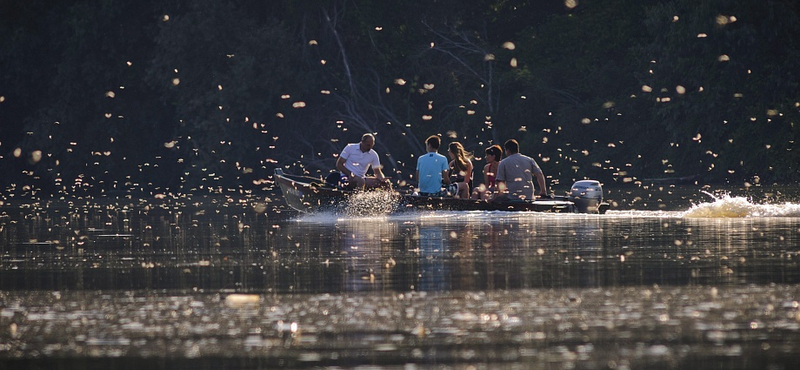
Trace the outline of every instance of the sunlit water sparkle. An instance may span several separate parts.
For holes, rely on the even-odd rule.
[[[208,368],[336,367],[405,368],[409,367],[564,368],[703,368],[707,367],[791,369],[800,340],[800,237],[795,202],[756,202],[747,197],[701,196],[682,209],[613,209],[604,215],[493,212],[392,212],[384,207],[367,213],[334,212],[300,215],[260,205],[263,200],[214,199],[136,200],[96,205],[91,199],[62,206],[55,204],[4,205],[0,227],[0,367],[106,368],[177,367]]]

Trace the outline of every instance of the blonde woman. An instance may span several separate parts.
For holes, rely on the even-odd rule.
[[[453,142],[449,144],[448,153],[451,159],[450,168],[451,182],[458,184],[458,192],[456,197],[466,199],[470,197],[470,185],[472,178],[473,166],[471,162],[472,154],[465,151],[463,145],[458,142]]]

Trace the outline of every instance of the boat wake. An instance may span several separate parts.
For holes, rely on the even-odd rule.
[[[709,193],[705,193],[714,199],[714,202],[696,204],[690,209],[683,213],[683,217],[690,218],[735,218],[758,217],[800,217],[800,204],[791,203],[775,204],[758,204],[745,197],[735,197],[728,195],[717,196]]]
[[[307,222],[322,222],[322,223],[349,219],[354,220],[374,220],[391,214],[396,211],[399,203],[399,197],[394,193],[380,190],[355,193],[347,196],[346,200],[335,205],[311,214],[302,215],[300,219]]]
[[[364,216],[371,216],[384,215],[395,211],[399,202],[399,196],[395,193],[387,191],[378,190],[374,191],[366,191],[355,193],[349,196],[344,204],[343,213],[349,216],[359,217]]]

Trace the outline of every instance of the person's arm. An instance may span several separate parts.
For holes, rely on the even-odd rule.
[[[505,179],[505,171],[502,160],[498,165],[497,171],[495,174],[495,183],[496,189],[492,195],[491,201],[495,200],[506,195],[507,191],[507,187]]]
[[[442,174],[442,180],[443,184],[448,185],[452,182],[451,181],[449,171],[450,167],[449,164],[444,164],[443,162],[441,166]]]
[[[443,183],[448,185],[452,182],[451,181],[449,174],[449,170],[446,169],[442,171],[442,179]]]
[[[489,184],[489,172],[491,172],[491,163],[485,165],[483,169],[484,185],[485,183],[488,188]]]
[[[467,185],[468,184],[472,181],[473,171],[474,170],[472,162],[468,160],[467,163],[467,168],[466,173],[464,177],[464,181]]]
[[[373,172],[378,180],[382,182],[386,182],[387,180],[382,172],[382,167],[378,166],[380,167],[373,167]]]
[[[336,168],[343,174],[349,177],[354,177],[353,175],[345,166],[346,159],[345,159],[341,156],[338,157],[336,164]]]
[[[539,193],[540,197],[548,196],[546,185],[545,177],[541,171],[537,171],[539,172],[535,172],[535,176],[537,179],[540,191]]]
[[[490,201],[493,201],[503,196],[507,193],[507,188],[505,180],[496,180],[495,185],[497,190],[493,192]]]
[[[382,171],[382,166],[378,154],[373,150],[371,150],[372,158],[370,166],[372,169],[373,174],[377,180],[378,180],[382,183],[388,182],[388,180],[385,176]]]

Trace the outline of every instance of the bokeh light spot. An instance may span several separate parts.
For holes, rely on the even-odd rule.
[[[578,5],[578,0],[565,0],[565,2],[564,3],[567,8],[572,9],[576,8]]]

